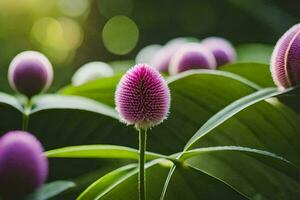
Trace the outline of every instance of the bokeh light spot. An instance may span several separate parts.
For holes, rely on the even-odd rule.
[[[63,14],[73,17],[77,17],[83,15],[89,8],[89,1],[87,0],[59,0],[58,3],[59,8]]]
[[[132,50],[133,50],[137,43],[139,38],[139,31],[137,26],[136,23],[129,18],[125,16],[116,16],[112,18],[104,25],[102,36],[104,44],[108,51],[112,53],[119,55],[123,55],[128,53]]]
[[[81,44],[83,39],[83,31],[81,27],[76,21],[69,18],[62,18],[58,20],[61,24],[63,29],[64,37],[66,41],[69,46],[69,48],[74,49],[78,48]]]
[[[46,45],[53,46],[53,45],[61,43],[63,39],[63,30],[61,25],[57,20],[52,18],[46,17],[47,18],[43,18],[35,22],[32,29],[32,35],[34,39],[38,42],[43,45]]]
[[[103,16],[108,18],[119,15],[124,15],[128,16],[131,14],[133,7],[133,0],[98,0],[98,7],[100,12]]]
[[[69,18],[61,18],[57,20],[49,17],[45,17],[40,19],[34,23],[31,32],[31,38],[38,48],[44,52],[49,56],[51,60],[57,63],[61,63],[67,60],[80,45],[82,42],[83,36],[83,32],[81,28],[77,22]]]

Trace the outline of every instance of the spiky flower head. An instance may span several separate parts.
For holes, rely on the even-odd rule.
[[[291,28],[280,38],[275,47],[272,55],[271,62],[271,71],[273,79],[276,85],[282,88],[287,88],[298,85],[300,84],[300,24],[296,24]]]
[[[10,83],[11,87],[28,97],[31,97],[47,89],[51,85],[53,78],[53,71],[52,66],[49,60],[42,54],[38,52],[32,51],[26,51],[19,54],[14,58],[10,64],[8,74],[8,79]]]
[[[169,72],[171,75],[178,74],[178,73],[192,69],[215,69],[216,65],[216,61],[212,53],[206,48],[202,45],[197,43],[188,43],[184,45],[173,55],[170,63]]]
[[[90,81],[105,77],[110,77],[114,75],[114,72],[112,68],[107,64],[103,62],[97,61],[93,62],[90,62],[84,65],[77,70],[74,74],[72,78],[72,84],[76,86],[81,85]]]
[[[115,100],[116,108],[119,113],[120,117],[122,121],[129,125],[134,125],[138,129],[145,129],[150,128],[161,123],[165,119],[166,119],[169,111],[170,105],[170,92],[166,82],[156,69],[153,68],[146,64],[138,64],[130,69],[121,79],[117,87],[115,95]]]
[[[33,191],[44,183],[47,177],[48,173],[48,162],[46,158],[43,154],[43,148],[41,144],[34,136],[27,132],[21,131],[12,131],[7,133],[0,138],[0,192],[4,199],[18,199],[29,193],[33,192]]]
[[[225,39],[218,37],[210,37],[205,39],[200,43],[210,50],[213,54],[216,60],[217,64],[217,66],[221,66],[226,64],[234,62],[236,59],[236,52],[233,46],[232,46],[230,42]]]

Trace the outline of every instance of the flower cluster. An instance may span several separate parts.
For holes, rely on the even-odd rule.
[[[172,40],[165,45],[156,52],[153,56],[151,63],[158,71],[168,73],[172,75],[191,69],[215,69],[220,66],[230,63],[234,62],[236,59],[236,53],[234,47],[226,40],[222,38],[218,37],[210,37],[198,42],[183,38],[176,39]]]

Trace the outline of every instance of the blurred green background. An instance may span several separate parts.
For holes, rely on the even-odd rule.
[[[201,39],[208,36],[221,36],[227,38],[235,45],[250,43],[274,44],[283,33],[291,26],[300,21],[300,0],[168,0],[47,0],[0,0],[0,91],[12,92],[7,83],[7,68],[12,58],[18,53],[25,50],[37,50],[43,52],[51,61],[55,69],[55,80],[51,90],[54,91],[70,82],[70,78],[75,70],[82,65],[91,61],[101,61],[110,62],[114,60],[132,60],[141,48],[150,44],[163,44],[173,38],[187,36]]]

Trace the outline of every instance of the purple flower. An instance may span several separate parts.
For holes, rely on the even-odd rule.
[[[206,48],[202,45],[197,43],[188,43],[184,45],[172,56],[172,58],[170,64],[169,73],[172,75],[185,71],[192,69],[215,69],[216,65],[216,61],[212,53]]]
[[[134,124],[138,130],[140,128],[145,129],[150,128],[162,122],[166,118],[169,111],[170,103],[170,93],[167,84],[163,78],[157,70],[145,64],[138,64],[132,68],[123,76],[118,85],[115,95],[115,102],[117,111],[118,111],[122,121],[129,125]]]
[[[272,55],[271,62],[271,70],[273,79],[276,85],[282,88],[287,88],[293,86],[300,85],[300,24],[296,24],[291,28],[280,38],[275,47]]]
[[[22,131],[12,131],[7,133],[0,138],[0,194],[9,199],[16,199],[21,197],[33,191],[44,183],[47,177],[48,171],[48,162],[46,158],[43,154],[43,148],[39,141],[32,135],[26,132]]]
[[[236,53],[234,48],[230,43],[230,42],[222,38],[216,37],[210,37],[205,39],[200,43],[203,45],[211,51],[215,57],[217,64],[217,66],[221,66],[226,64],[234,62],[236,59]]]
[[[48,59],[42,54],[38,52],[32,51],[26,51],[19,54],[14,58],[10,64],[9,68],[8,77],[10,84],[13,88],[28,97],[32,97],[32,96],[37,94],[46,89],[51,85],[53,77],[53,71],[52,66]]]
[[[153,59],[153,65],[158,71],[163,72],[168,72],[171,59],[174,54],[182,45],[186,43],[186,41],[182,39],[183,40],[179,40],[171,41],[168,43],[158,51],[155,55]]]

